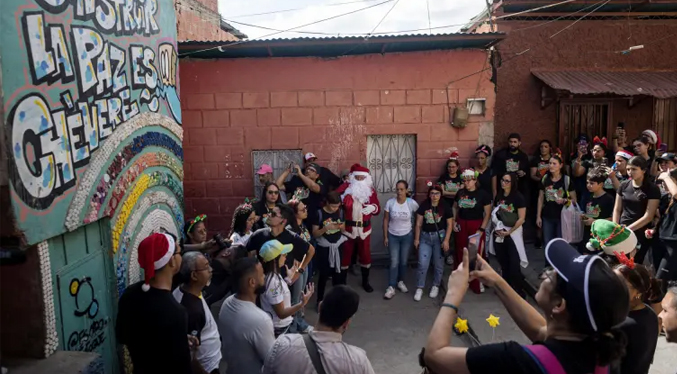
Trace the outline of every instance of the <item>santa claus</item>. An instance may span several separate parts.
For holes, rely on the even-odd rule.
[[[341,266],[342,278],[347,277],[347,270],[351,263],[351,258],[354,250],[357,250],[358,258],[362,274],[362,285],[366,292],[374,292],[369,282],[369,275],[371,263],[370,243],[371,225],[371,219],[380,213],[380,204],[369,173],[369,169],[358,164],[354,164],[350,170],[349,181],[340,186],[337,190],[341,195],[346,221],[343,233],[348,239],[344,245]]]

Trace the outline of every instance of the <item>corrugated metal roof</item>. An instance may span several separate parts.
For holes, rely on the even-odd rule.
[[[322,37],[279,38],[273,39],[231,42],[213,41],[189,41],[179,42],[179,55],[200,58],[274,57],[303,57],[307,56],[326,57],[336,57],[346,55],[421,51],[432,50],[443,50],[468,48],[475,49],[485,49],[505,38],[505,33],[450,33],[448,34],[436,34],[378,35],[370,36]]]
[[[663,99],[677,96],[677,71],[650,72],[646,71],[641,72],[635,71],[548,71],[532,70],[532,74],[549,86],[554,89],[568,91],[574,94],[613,94],[623,96],[630,96],[645,95]]]

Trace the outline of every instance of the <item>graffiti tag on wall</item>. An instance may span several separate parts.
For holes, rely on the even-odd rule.
[[[91,156],[120,125],[145,111],[159,112],[163,101],[175,120],[180,123],[180,105],[177,89],[177,54],[172,40],[158,41],[153,46],[146,43],[161,31],[157,17],[159,10],[158,0],[35,0],[39,7],[16,15],[26,53],[29,84],[37,88],[20,97],[10,109],[7,122],[11,128],[11,150],[14,160],[12,180],[15,190],[25,204],[34,209],[47,209],[55,199],[76,185],[78,176],[77,171],[89,164]],[[63,22],[68,15],[78,22]]]
[[[106,327],[109,321],[109,317],[100,318],[96,318],[99,311],[99,303],[95,296],[95,291],[90,278],[86,277],[80,280],[76,279],[71,280],[69,287],[69,293],[75,300],[74,316],[79,317],[83,317],[87,318],[87,327],[74,331],[70,335],[67,342],[67,349],[74,351],[83,351],[90,352],[94,351],[104,343],[106,339]]]

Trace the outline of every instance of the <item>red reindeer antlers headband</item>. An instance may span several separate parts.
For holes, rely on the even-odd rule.
[[[620,264],[627,266],[630,269],[634,269],[636,265],[634,261],[634,258],[628,258],[626,254],[624,253],[620,253],[616,251],[613,252]]]

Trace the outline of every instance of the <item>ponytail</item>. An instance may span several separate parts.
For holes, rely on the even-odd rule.
[[[626,352],[627,338],[625,333],[617,327],[613,327],[610,331],[602,332],[598,332],[588,337],[587,340],[590,340],[593,346],[596,347],[597,355],[597,365],[602,366],[608,366],[614,362],[624,357]]]

